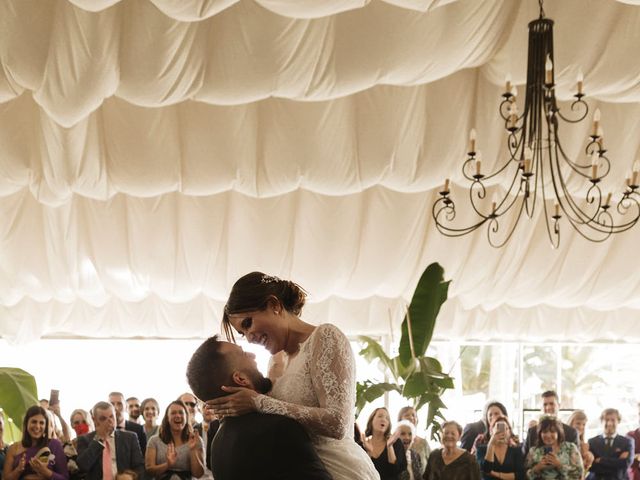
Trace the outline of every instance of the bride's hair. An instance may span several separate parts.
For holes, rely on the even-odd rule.
[[[296,283],[256,271],[247,274],[238,279],[233,286],[224,310],[222,323],[227,340],[235,342],[233,330],[229,320],[229,315],[253,311],[264,310],[269,306],[269,302],[277,301],[285,310],[295,315],[299,315],[305,303],[307,294],[305,290]]]

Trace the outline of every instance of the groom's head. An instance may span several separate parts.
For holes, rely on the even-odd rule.
[[[260,393],[267,393],[271,388],[271,381],[263,376],[258,370],[254,354],[243,350],[240,346],[229,342],[219,341],[217,335],[208,339],[195,351],[190,360],[187,369],[187,379],[193,393],[202,401],[206,401],[228,394],[221,389],[222,386],[240,386],[252,389]]]

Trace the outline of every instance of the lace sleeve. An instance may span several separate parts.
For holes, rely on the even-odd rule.
[[[352,416],[355,400],[355,363],[348,339],[336,326],[326,324],[318,327],[310,346],[309,371],[314,391],[320,407],[311,407],[294,404],[275,399],[265,395],[258,395],[255,401],[258,412],[284,415],[297,421],[316,435],[322,435],[338,439],[344,438],[353,431]]]

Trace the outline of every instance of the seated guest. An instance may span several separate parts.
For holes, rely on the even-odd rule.
[[[555,391],[550,390],[542,393],[542,411],[543,415],[558,417],[560,407],[558,395]],[[531,427],[528,431],[526,440],[523,445],[523,449],[525,457],[532,446],[535,446],[538,438],[538,429],[539,425]],[[563,434],[565,441],[574,443],[578,447],[578,436],[576,430],[568,425],[561,423],[563,430]]]
[[[211,466],[215,480],[243,479],[280,480],[332,480],[315,450],[307,433],[299,423],[285,416],[253,412],[239,416],[228,416],[223,418],[211,445]],[[262,393],[267,393],[271,388],[271,382],[258,371],[254,355],[243,351],[241,347],[232,343],[219,341],[215,336],[206,340],[196,351],[188,363],[187,378],[190,387],[199,398],[206,401],[228,395],[222,390],[223,386],[240,386]],[[250,461],[247,461],[247,452],[251,452]]]
[[[160,410],[158,402],[153,398],[147,398],[142,401],[141,406],[142,416],[144,420],[143,428],[147,439],[149,439],[158,433],[159,426],[157,424],[157,420],[159,416]]]
[[[86,473],[86,480],[109,480],[114,479],[116,475],[128,469],[136,472],[140,477],[144,472],[144,463],[138,439],[135,433],[116,429],[116,415],[115,410],[111,404],[106,402],[99,402],[92,408],[92,419],[95,426],[95,431],[77,438],[77,463],[81,471]]]
[[[38,405],[29,408],[25,415],[22,430],[23,434],[21,441],[13,444],[9,447],[5,461],[2,476],[3,480],[69,480],[66,460],[61,442],[56,439],[48,439],[49,425],[49,418],[45,409]]]
[[[431,453],[428,442],[424,438],[420,437],[416,434],[411,445],[411,450],[417,453],[420,459],[422,471],[420,474],[421,476],[424,471],[428,457]],[[417,433],[418,423],[418,419],[416,409],[410,406],[406,406],[401,408],[398,414],[398,421],[407,420],[413,424]]]
[[[489,401],[483,409],[482,417],[479,421],[467,424],[464,428],[461,439],[461,448],[471,451],[478,436],[488,432],[492,423],[492,419],[501,416],[507,417],[508,415],[506,408],[503,404],[497,401]]]
[[[506,416],[494,418],[487,444],[476,444],[476,455],[482,471],[484,480],[500,479],[498,480],[524,480],[525,476],[524,471],[524,457],[520,445],[513,441],[512,428]]]
[[[536,445],[531,448],[526,459],[527,476],[531,480],[539,479],[546,480],[554,479],[571,480],[582,480],[584,472],[581,456],[577,446],[572,442],[565,441],[563,424],[554,417],[544,417],[539,420]]]
[[[389,414],[386,408],[381,407],[375,409],[371,414],[367,422],[363,444],[382,480],[398,480],[402,472],[406,470],[407,464],[404,447],[402,442],[398,437],[397,432],[391,435],[391,423]]]
[[[603,411],[600,418],[603,426],[603,433],[595,437],[589,438],[589,447],[594,456],[594,460],[589,474],[587,479],[594,480],[626,480],[629,478],[627,469],[631,466],[633,458],[634,447],[632,439],[617,434],[617,427],[621,420],[618,410],[610,408]]]
[[[640,480],[640,428],[636,428],[636,429],[627,433],[627,437],[628,437],[634,441],[635,449],[635,453],[633,462],[631,467],[629,471],[631,480]],[[638,415],[640,421],[640,403],[638,403]]]
[[[147,474],[158,479],[167,480],[187,480],[194,477],[199,479],[204,473],[204,444],[198,433],[194,431],[189,420],[189,415],[186,405],[178,400],[169,403],[159,429],[159,434],[149,441],[145,457],[145,465]]]
[[[579,449],[582,457],[585,473],[589,470],[593,462],[594,458],[593,454],[590,451],[588,442],[584,438],[585,429],[587,421],[587,417],[583,410],[575,410],[570,417],[567,424],[577,430]]]
[[[417,480],[421,479],[424,469],[422,465],[420,457],[416,451],[411,448],[415,440],[415,428],[414,424],[407,420],[400,420],[396,426],[396,430],[398,437],[402,442],[405,451],[405,455],[407,462],[407,468],[399,476],[400,480]]]
[[[423,475],[423,480],[480,480],[480,470],[477,462],[474,456],[464,449],[458,447],[457,443],[462,434],[462,427],[456,421],[447,421],[442,426],[442,440],[443,448],[434,450],[430,455],[428,460],[426,469]]]
[[[124,408],[125,402],[123,393],[118,392],[111,392],[109,395],[109,401],[113,406],[115,411],[117,423],[115,427],[119,430],[124,430],[136,433],[142,454],[144,455],[146,448],[146,441],[147,441],[143,426],[131,421],[125,419],[124,412]]]

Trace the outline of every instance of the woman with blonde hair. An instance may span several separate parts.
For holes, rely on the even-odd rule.
[[[585,429],[587,421],[587,416],[583,410],[575,410],[570,417],[568,421],[568,425],[574,428],[578,433],[578,443],[583,462],[586,477],[587,472],[593,463],[594,459],[594,455],[590,451],[588,442],[585,439]]]

